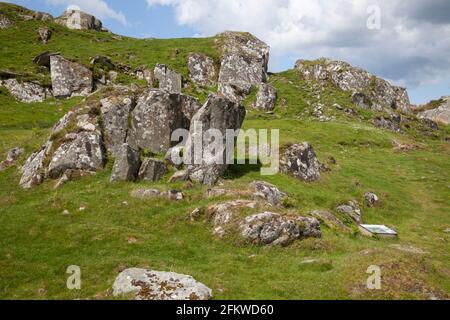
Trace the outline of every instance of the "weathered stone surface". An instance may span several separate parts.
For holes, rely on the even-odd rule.
[[[201,109],[202,105],[198,99],[194,97],[185,95],[181,95],[181,108],[184,115],[186,119],[190,121],[197,112]]]
[[[178,274],[171,272],[164,272],[132,268],[122,271],[117,278],[113,286],[113,295],[116,297],[127,295],[133,295],[135,300],[208,300],[212,298],[212,290],[203,284],[198,282],[190,276]]]
[[[267,81],[267,69],[269,57],[269,46],[253,36],[249,34],[234,32],[226,32],[216,36],[217,40],[222,47],[222,60],[219,75],[219,92],[226,97],[231,100],[238,103],[245,99],[250,92],[253,86],[257,86]]]
[[[8,27],[12,26],[12,22],[5,16],[1,14],[0,15],[0,30],[3,29],[10,28]]]
[[[385,129],[399,133],[401,132],[400,123],[402,118],[394,117],[389,118],[385,117],[376,117],[374,121],[374,125],[379,128],[384,129]]]
[[[209,98],[203,107],[192,117],[189,137],[186,145],[185,154],[185,161],[191,179],[206,185],[214,185],[227,169],[226,152],[227,148],[226,137],[226,130],[229,129],[237,130],[241,128],[243,122],[246,114],[245,108],[223,97],[214,94],[210,94]],[[211,142],[216,141],[214,137],[206,133],[210,129],[215,129],[216,132],[220,132],[222,141],[224,147],[220,150],[212,150]],[[201,148],[201,154],[194,154],[196,137],[203,137],[203,148]]]
[[[10,93],[16,100],[27,103],[37,102],[41,102],[48,98],[52,97],[51,90],[42,86],[39,82],[25,82],[21,83],[15,79],[9,79],[1,82],[0,86],[1,85],[7,88]]]
[[[50,57],[56,55],[60,55],[57,53],[51,53],[48,51],[46,51],[42,53],[33,58],[33,63],[39,66],[42,66],[47,68],[50,69]]]
[[[326,224],[329,228],[348,233],[352,230],[348,227],[334,215],[331,213],[327,211],[321,210],[316,210],[311,212],[310,213],[309,215],[321,221]]]
[[[277,207],[283,207],[283,202],[286,197],[286,193],[282,192],[275,186],[266,182],[259,181],[255,181],[250,184],[250,186],[254,191],[252,198],[256,200],[263,200],[267,201],[271,205]]]
[[[167,169],[165,164],[163,161],[156,159],[146,158],[142,163],[139,172],[139,179],[145,181],[149,181],[154,182],[159,180],[163,178],[167,173]]]
[[[152,88],[153,87],[153,83],[155,79],[153,71],[146,68],[147,67],[142,66],[138,68],[137,68],[134,73],[137,78],[141,80],[145,80],[150,88]]]
[[[257,109],[261,111],[269,112],[274,110],[277,98],[277,93],[275,88],[268,84],[264,83],[260,84],[256,99],[254,106]]]
[[[92,131],[94,132],[88,132],[70,133],[65,135],[63,144],[54,152],[48,168],[48,176],[52,179],[59,178],[65,171],[70,169],[88,171],[97,171],[104,167],[104,155],[100,132]]]
[[[291,244],[296,240],[312,237],[321,238],[320,224],[318,220],[314,218],[308,218],[297,216],[284,216],[270,212],[266,212],[250,216],[241,222],[240,227],[241,236],[246,240],[254,244],[263,245],[276,245],[287,246]]]
[[[107,97],[101,100],[101,115],[102,113],[104,131],[103,136],[105,147],[113,156],[117,156],[118,152],[121,150],[122,146],[126,141],[129,127],[129,116],[136,104],[134,96],[131,92],[124,91],[122,92],[118,92]]]
[[[364,196],[366,203],[368,207],[379,207],[381,204],[379,197],[374,193],[372,192],[366,192]]]
[[[22,172],[22,176],[20,181],[20,185],[25,189],[29,189],[42,183],[44,180],[46,173],[44,161],[49,155],[50,151],[52,147],[52,142],[47,142],[38,152],[34,153],[29,157],[24,165],[21,170]]]
[[[53,21],[53,16],[45,12],[33,11],[32,13],[32,17],[34,20],[41,21]]]
[[[135,150],[131,148],[128,144],[124,143],[121,148],[119,152],[117,153],[113,168],[111,177],[110,182],[120,181],[136,181],[138,177],[138,174],[140,166],[140,152]]]
[[[189,174],[187,170],[181,170],[176,172],[175,172],[171,178],[169,179],[169,183],[172,183],[181,181],[185,181],[189,180]]]
[[[50,64],[51,74],[53,93],[56,98],[64,98],[74,96],[85,96],[92,92],[93,88],[93,76],[91,71],[82,65],[69,61],[58,55],[50,56]]]
[[[363,93],[355,92],[352,96],[352,100],[354,104],[363,109],[371,109],[372,103],[370,99]]]
[[[218,77],[214,61],[213,59],[209,57],[202,54],[196,53],[191,53],[188,58],[188,67],[191,80],[198,86],[207,87],[214,87],[217,83],[217,79]]]
[[[131,126],[127,140],[131,147],[135,149],[147,149],[151,152],[157,154],[162,152],[166,152],[178,142],[171,142],[172,132],[178,129],[188,129],[190,122],[183,112],[182,103],[184,101],[182,95],[178,94],[173,94],[159,90],[151,89],[139,97],[137,104],[131,115]]]
[[[160,191],[156,189],[136,189],[131,192],[131,197],[141,199],[150,199],[160,197],[163,193]]]
[[[91,30],[102,31],[102,22],[98,19],[93,16],[81,11],[77,10],[73,10],[69,9],[64,12],[61,16],[56,19],[55,18],[55,22],[66,27],[70,29],[77,30]]]
[[[301,144],[295,144],[289,147],[285,150],[281,156],[280,165],[280,170],[284,173],[291,175],[297,178],[308,182],[312,182],[320,179],[320,174],[321,166],[317,158],[313,148],[309,143],[306,142]]]
[[[341,205],[336,208],[336,211],[343,214],[347,215],[353,219],[356,223],[361,224],[363,223],[362,217],[362,213],[359,204],[355,201],[348,201],[350,202]]]
[[[38,34],[40,39],[42,43],[47,44],[50,39],[52,35],[52,31],[48,28],[46,27],[42,27],[38,29]]]
[[[182,191],[178,190],[169,190],[167,193],[168,199],[174,201],[180,201],[184,199],[184,195]]]
[[[449,125],[450,123],[450,96],[446,96],[448,97],[442,97],[440,101],[441,101],[441,104],[436,108],[422,112],[418,113],[418,117],[422,119],[426,119],[445,125]]]
[[[8,151],[6,158],[4,161],[0,162],[0,171],[2,171],[7,168],[13,165],[18,158],[23,154],[24,150],[25,149],[18,147],[16,147]]]
[[[410,112],[411,108],[410,103],[406,89],[389,84],[388,82],[375,76],[364,70],[354,67],[347,63],[340,61],[335,61],[327,59],[322,59],[315,61],[311,61],[301,60],[297,61],[295,68],[299,71],[303,78],[323,82],[330,81],[342,90],[358,94],[354,96],[356,103],[365,107],[369,105],[373,109],[379,111],[384,110],[388,111],[397,110],[403,112]],[[361,96],[364,91],[364,97]]]
[[[158,81],[160,89],[171,93],[181,93],[182,85],[182,76],[165,65],[161,64],[156,64],[154,71],[154,78]]]

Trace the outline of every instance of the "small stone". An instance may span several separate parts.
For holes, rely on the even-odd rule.
[[[350,216],[356,223],[361,224],[363,223],[361,210],[359,204],[355,201],[349,201],[348,203],[340,205],[336,209],[337,212]]]
[[[184,196],[182,192],[178,190],[172,190],[168,191],[168,199],[171,200],[176,201],[180,201],[184,199]]]
[[[364,197],[367,205],[369,207],[379,207],[381,204],[379,197],[374,193],[370,192],[366,192]]]
[[[71,215],[70,214],[70,212],[68,210],[64,210],[62,214],[65,216]]]
[[[256,181],[249,184],[254,190],[252,197],[255,200],[261,199],[267,201],[271,205],[277,207],[283,207],[283,202],[287,195],[286,193],[282,192],[275,186],[266,182]]]
[[[48,28],[44,27],[42,27],[38,29],[38,34],[40,39],[42,43],[47,44],[50,39],[52,35],[52,31]]]

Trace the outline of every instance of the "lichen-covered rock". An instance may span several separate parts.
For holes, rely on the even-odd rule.
[[[243,238],[251,243],[261,245],[276,245],[287,246],[298,240],[312,237],[321,238],[320,224],[318,220],[314,218],[308,218],[297,216],[284,216],[270,212],[265,212],[259,214],[253,215],[246,218],[240,223],[240,233]]]
[[[309,215],[321,221],[331,229],[335,229],[342,232],[349,233],[351,232],[351,229],[348,227],[334,215],[331,213],[327,211],[321,210],[316,210],[311,212],[310,211]]]
[[[205,185],[214,185],[225,172],[228,166],[226,156],[227,145],[226,140],[226,129],[240,130],[246,114],[245,108],[223,97],[211,93],[204,106],[195,114],[191,121],[190,132],[185,151],[185,161],[191,179],[199,182]],[[222,135],[222,142],[224,147],[220,150],[210,150],[214,149],[211,144],[215,138],[207,134],[208,129],[214,129]],[[200,148],[202,154],[195,154],[195,137],[203,136],[203,148]]]
[[[389,117],[385,117],[381,116],[383,117],[376,117],[374,120],[374,125],[379,128],[384,129],[385,129],[399,133],[401,132],[401,128],[400,125],[401,121],[401,117],[397,117],[395,116],[388,118]]]
[[[217,83],[217,77],[218,77],[214,61],[213,59],[209,57],[202,54],[197,53],[193,53],[188,56],[188,67],[191,80],[198,86],[207,87],[214,87]]]
[[[264,83],[260,84],[256,99],[254,106],[257,109],[261,111],[269,112],[274,111],[277,98],[277,93],[275,88],[268,84]]]
[[[327,59],[321,59],[316,61],[298,60],[295,67],[300,73],[302,77],[308,80],[315,80],[321,82],[331,81],[335,85],[344,91],[347,91],[358,94],[354,100],[358,105],[367,106],[378,111],[385,110],[389,112],[396,110],[407,113],[412,111],[408,95],[406,89],[392,85],[368,72],[359,68],[354,67],[347,63],[340,61],[335,61]],[[364,93],[364,97],[360,96]]]
[[[160,89],[166,91],[170,93],[181,93],[182,85],[182,76],[178,73],[172,70],[168,66],[161,64],[156,64],[154,71],[154,78],[158,81]]]
[[[155,79],[153,71],[146,68],[147,67],[142,66],[138,68],[137,68],[134,73],[137,78],[141,80],[145,80],[150,88],[152,88]]]
[[[336,209],[337,212],[344,214],[352,218],[356,223],[361,224],[363,223],[362,217],[362,213],[359,205],[358,202],[354,201],[350,201],[346,203],[338,206]]]
[[[113,289],[113,295],[116,297],[131,295],[137,300],[208,300],[212,298],[212,290],[203,284],[198,282],[190,276],[178,274],[171,272],[163,272],[134,268],[124,270],[119,275],[114,282]]]
[[[7,88],[10,93],[16,100],[27,103],[38,102],[42,102],[46,99],[52,97],[51,90],[42,86],[39,82],[25,82],[21,83],[15,79],[9,79],[1,82],[0,84]]]
[[[16,147],[8,151],[6,158],[4,161],[0,162],[0,171],[2,171],[7,168],[13,165],[19,157],[23,154],[24,150],[25,149],[18,147]]]
[[[134,96],[131,92],[123,91],[111,95],[101,100],[101,113],[103,121],[103,125],[104,131],[103,136],[105,147],[113,156],[117,156],[118,152],[122,149],[122,145],[126,142],[129,126],[129,117],[136,104]]]
[[[49,156],[52,146],[52,142],[48,141],[44,146],[43,145],[40,151],[33,153],[27,160],[21,169],[22,175],[20,182],[20,186],[25,189],[29,189],[42,183],[46,175],[46,170],[44,160]]]
[[[39,66],[45,67],[49,69],[50,69],[50,57],[56,55],[60,55],[57,53],[52,53],[48,51],[46,51],[38,55],[33,58],[33,63]]]
[[[140,166],[140,152],[135,150],[131,148],[128,144],[124,143],[119,151],[116,156],[114,164],[110,181],[112,182],[119,181],[136,181],[138,177],[138,174]]]
[[[449,125],[450,123],[450,96],[446,96],[448,97],[443,97],[440,99],[440,103],[437,108],[433,108],[433,109],[418,113],[418,117],[421,119],[425,119],[430,120],[436,123],[440,123],[444,125]]]
[[[155,154],[167,151],[177,143],[171,140],[171,134],[177,129],[189,129],[190,122],[183,111],[182,105],[183,99],[182,95],[176,94],[154,89],[150,89],[139,97],[137,104],[131,114],[131,125],[127,141],[132,148],[144,150],[146,149]]]
[[[105,158],[100,133],[96,131],[90,132],[69,133],[65,135],[62,143],[52,156],[48,169],[48,176],[52,179],[59,178],[65,171],[70,169],[96,172],[103,167]]]
[[[318,160],[313,148],[309,143],[306,142],[301,144],[295,144],[289,147],[285,150],[281,156],[280,163],[280,170],[284,173],[291,175],[297,178],[308,182],[312,182],[320,179],[321,164]]]
[[[56,98],[64,98],[74,96],[85,96],[92,92],[93,88],[93,76],[91,71],[85,67],[77,63],[72,62],[65,59],[59,55],[52,55],[50,58],[50,64],[51,74],[53,93]]]
[[[370,99],[363,93],[356,92],[352,94],[352,100],[354,104],[363,109],[371,109],[372,105],[372,103]]]
[[[38,34],[40,39],[42,43],[47,44],[50,39],[52,35],[52,31],[48,28],[46,27],[42,27],[38,29]]]
[[[5,16],[1,14],[0,15],[0,30],[3,29],[10,28],[8,27],[12,26],[12,22]]]
[[[238,103],[244,100],[251,91],[253,86],[257,86],[267,81],[267,70],[269,58],[269,46],[253,36],[249,34],[234,32],[226,32],[216,36],[216,38],[222,49],[222,60],[219,75],[219,92],[227,98]]]
[[[65,11],[62,15],[55,20],[55,22],[66,27],[70,29],[77,30],[89,30],[102,31],[102,22],[98,19],[93,16],[79,10],[70,9]]]
[[[160,197],[163,193],[160,191],[156,189],[136,189],[131,192],[131,197],[139,199],[150,199]]]
[[[250,186],[254,191],[252,198],[256,200],[264,200],[268,202],[271,206],[279,207],[283,206],[283,202],[286,197],[286,193],[282,192],[275,186],[266,182],[259,181],[255,181],[250,184]]]
[[[367,206],[370,207],[379,207],[381,203],[379,198],[375,193],[371,192],[366,192],[364,196],[366,203]]]
[[[190,121],[197,112],[201,109],[202,105],[198,99],[194,97],[186,95],[182,95],[180,96],[181,100],[181,108],[184,115],[186,119]]]
[[[139,179],[145,181],[149,181],[154,182],[159,180],[167,174],[167,169],[165,164],[163,161],[156,159],[146,158],[142,163],[140,168],[139,171]]]

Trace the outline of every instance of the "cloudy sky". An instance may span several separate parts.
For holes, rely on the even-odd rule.
[[[136,37],[153,37],[164,38],[209,36],[225,30],[249,31],[271,45],[271,71],[279,71],[291,68],[298,58],[311,59],[326,57],[347,61],[354,65],[362,67],[398,85],[407,86],[413,103],[421,103],[445,95],[450,95],[450,0],[243,0],[135,0],[131,1],[115,0],[12,0],[12,2],[37,10],[45,11],[57,16],[67,7],[74,5],[102,19],[105,25],[115,33]]]

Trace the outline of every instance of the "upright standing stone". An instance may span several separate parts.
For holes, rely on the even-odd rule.
[[[182,85],[182,76],[165,65],[161,64],[157,64],[154,70],[154,78],[158,81],[160,89],[171,93],[181,93]]]
[[[276,101],[277,97],[277,93],[275,88],[268,84],[264,83],[260,84],[258,92],[256,97],[256,101],[254,107],[259,110],[261,111],[270,112],[274,110],[275,108]]]
[[[207,87],[214,87],[217,83],[217,77],[218,77],[214,61],[213,59],[205,55],[198,53],[191,53],[188,58],[188,67],[191,80],[198,86]]]
[[[123,144],[120,151],[117,155],[114,164],[110,181],[112,182],[119,181],[135,181],[137,180],[140,162],[140,153],[132,148],[127,144]]]

